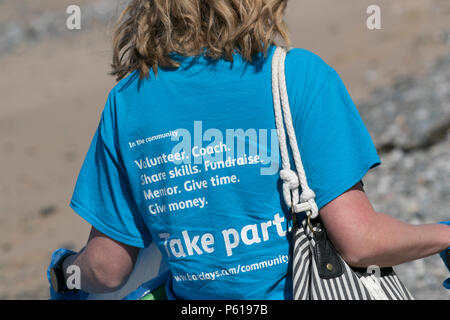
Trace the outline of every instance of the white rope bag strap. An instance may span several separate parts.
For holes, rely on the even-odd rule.
[[[307,216],[314,220],[318,215],[318,208],[315,202],[315,193],[309,188],[300,153],[294,128],[290,109],[285,76],[285,66],[286,50],[278,46],[274,53],[272,61],[272,88],[274,103],[274,110],[276,126],[280,148],[280,152],[282,164],[282,168],[280,171],[280,177],[283,182],[282,187],[284,200],[287,206],[296,213],[307,211]],[[288,137],[292,153],[296,171],[291,169],[290,161],[286,137],[286,132]],[[301,194],[299,197],[299,187],[301,187]]]

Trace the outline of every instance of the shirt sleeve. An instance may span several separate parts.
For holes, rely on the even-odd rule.
[[[116,135],[115,102],[114,96],[110,94],[102,114],[100,122],[92,141],[78,177],[70,204],[71,208],[94,227],[106,235],[120,242],[140,248],[147,247],[151,241],[150,233],[140,213],[132,193],[124,166],[122,164]]]
[[[299,114],[294,116],[295,128],[308,184],[316,195],[316,202],[319,209],[345,192],[362,179],[369,170],[378,166],[381,162],[371,137],[356,107],[338,74],[332,68],[315,95],[311,97],[311,102],[301,107]]]

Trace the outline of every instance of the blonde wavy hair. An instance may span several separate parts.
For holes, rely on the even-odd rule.
[[[138,69],[141,78],[148,77],[151,68],[157,76],[158,66],[173,68],[179,67],[179,63],[170,57],[169,53],[176,52],[184,56],[198,56],[204,51],[204,55],[215,60],[222,59],[233,61],[233,54],[236,50],[245,60],[251,63],[255,53],[263,53],[265,58],[268,49],[271,44],[275,44],[275,38],[278,34],[289,48],[290,41],[283,15],[287,5],[287,0],[132,0],[121,14],[116,24],[113,35],[113,57],[111,74],[119,80]]]

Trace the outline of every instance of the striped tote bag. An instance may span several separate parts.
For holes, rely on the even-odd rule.
[[[326,231],[320,220],[313,190],[309,188],[303,166],[293,125],[288,98],[285,75],[285,65],[286,49],[278,46],[274,53],[272,63],[272,85],[275,119],[280,148],[282,167],[279,174],[284,184],[282,188],[284,201],[292,213],[293,226],[291,232],[293,244],[292,257],[292,273],[294,296],[294,300],[413,300],[412,296],[396,275],[392,267],[380,268],[373,266],[366,269],[350,267],[337,252],[327,237]],[[287,143],[289,143],[296,170],[291,169]]]

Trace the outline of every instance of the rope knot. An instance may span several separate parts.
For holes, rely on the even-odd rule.
[[[311,210],[311,218],[314,219],[319,215],[319,212],[318,207],[314,199],[309,199],[308,202],[310,204]]]
[[[281,170],[280,171],[280,177],[283,181],[283,183],[287,185],[291,190],[294,189],[298,188],[300,186],[300,182],[297,173],[291,169],[283,169]]]
[[[319,211],[314,199],[309,199],[309,200],[299,203],[294,206],[294,209],[296,213],[303,212],[310,212],[306,214],[312,219],[314,219],[319,215]]]
[[[302,192],[300,196],[300,201],[303,202],[310,201],[311,199],[315,199],[315,194],[313,190],[309,188],[304,189],[306,190],[302,190]]]
[[[300,202],[306,202],[309,204],[311,212],[311,217],[312,219],[316,218],[319,214],[317,205],[315,201],[315,194],[313,190],[309,188],[303,190],[300,196]]]

